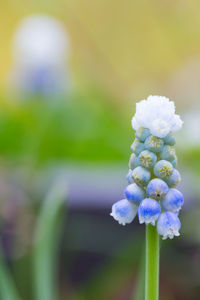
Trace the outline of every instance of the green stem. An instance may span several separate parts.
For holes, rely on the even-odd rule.
[[[145,281],[145,300],[158,300],[159,298],[159,236],[157,232],[156,227],[151,225],[147,225],[146,228],[146,260]]]

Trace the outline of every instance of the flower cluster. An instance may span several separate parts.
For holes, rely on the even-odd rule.
[[[175,108],[174,103],[165,97],[155,96],[149,96],[147,100],[143,100],[136,105],[136,113],[132,120],[133,128],[136,129],[135,139],[131,147],[132,152],[129,163],[129,171],[127,175],[128,186],[126,187],[124,192],[125,198],[113,204],[112,209],[111,216],[121,224],[124,225],[132,222],[138,213],[139,223],[157,225],[157,231],[164,239],[168,238],[172,239],[175,236],[179,236],[179,232],[181,225],[178,215],[184,201],[183,194],[175,188],[179,183],[181,179],[180,172],[176,169],[177,163],[177,159],[174,147],[175,141],[172,132],[180,129],[183,123],[178,115],[175,114]]]

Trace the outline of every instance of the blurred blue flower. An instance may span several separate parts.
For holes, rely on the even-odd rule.
[[[69,40],[68,36],[62,23],[50,16],[46,15],[32,15],[23,19],[16,31],[13,40],[13,68],[11,72],[11,85],[18,91],[25,93],[36,94],[34,93],[50,96],[66,92],[69,87],[69,68],[66,64],[68,56]]]

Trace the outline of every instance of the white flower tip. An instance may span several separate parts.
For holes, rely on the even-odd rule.
[[[182,126],[183,122],[179,115],[175,114],[175,107],[174,102],[165,97],[161,96],[152,96],[152,95],[147,98],[147,100],[143,100],[136,104],[136,111],[135,115],[132,120],[132,125],[133,129],[137,130],[141,126],[150,130],[151,134],[158,137],[163,138],[170,132],[174,132],[180,130]]]

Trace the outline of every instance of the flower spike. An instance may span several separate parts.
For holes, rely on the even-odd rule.
[[[157,231],[164,239],[168,238],[172,238],[179,235],[181,224],[178,216],[184,202],[184,198],[181,192],[175,189],[181,179],[180,172],[176,169],[177,163],[177,158],[174,147],[175,143],[175,139],[173,133],[181,129],[183,123],[179,115],[175,114],[175,107],[174,102],[165,97],[159,96],[149,96],[147,100],[143,100],[136,104],[136,112],[132,120],[132,128],[136,131],[135,138],[131,146],[132,153],[129,162],[129,171],[127,175],[128,186],[125,189],[124,194],[126,198],[115,203],[112,207],[111,216],[121,224],[124,225],[132,222],[138,212],[139,223],[156,225]]]

